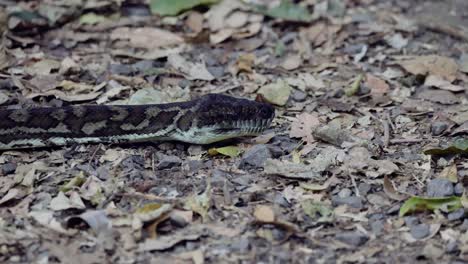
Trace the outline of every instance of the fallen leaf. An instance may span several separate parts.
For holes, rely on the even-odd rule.
[[[271,207],[264,205],[259,205],[255,207],[254,216],[256,219],[258,221],[266,223],[275,221],[275,215],[273,210]]]
[[[150,50],[158,49],[164,47],[172,46],[184,43],[184,39],[178,35],[168,31],[162,29],[149,27],[130,28],[128,27],[121,27],[113,30],[110,36],[111,40],[127,40],[132,47],[139,48],[144,48]]]
[[[302,164],[297,164],[292,162],[286,161],[282,161],[274,159],[267,159],[264,166],[264,173],[268,175],[278,175],[289,178],[304,179],[316,179],[320,178],[321,174],[320,172],[316,170],[313,166]]]
[[[429,101],[446,105],[454,104],[459,103],[460,99],[460,98],[455,95],[450,91],[446,90],[440,90],[426,89],[418,94],[417,96],[419,99],[423,99]]]
[[[219,154],[233,158],[238,157],[242,152],[242,151],[239,147],[235,146],[225,146],[227,147],[211,148],[208,150],[208,154],[212,156]]]
[[[284,80],[280,79],[275,82],[276,83],[271,83],[267,85],[261,87],[258,91],[259,94],[263,95],[267,102],[277,105],[282,106],[284,106],[288,100],[291,93],[291,88]]]
[[[147,239],[142,243],[139,244],[138,252],[139,251],[149,251],[158,250],[156,251],[162,250],[166,250],[171,248],[177,244],[182,242],[185,241],[191,241],[198,240],[202,235],[202,233],[190,234],[184,234],[181,232],[174,235],[160,237],[156,239]]]
[[[79,222],[83,221],[97,234],[109,231],[112,227],[112,223],[104,210],[89,210],[79,215],[70,217],[67,221],[67,226],[69,227],[76,226]]]
[[[302,63],[302,59],[300,54],[294,54],[290,55],[287,55],[285,59],[282,61],[281,66],[283,68],[289,71],[294,70],[300,67]]]
[[[295,138],[301,138],[304,142],[311,143],[316,142],[313,136],[313,132],[320,124],[320,122],[317,113],[311,113],[303,112],[295,118],[295,120],[291,124],[291,128],[289,134],[290,137]]]
[[[237,70],[235,74],[239,73],[240,72],[248,72],[248,73],[252,72],[252,68],[254,64],[255,60],[255,55],[251,53],[246,53],[248,54],[243,54],[238,58],[236,63],[237,67]]]
[[[255,6],[255,10],[258,12],[271,17],[283,19],[289,21],[305,22],[309,22],[312,20],[312,16],[306,8],[298,4],[296,4],[289,0],[282,0],[278,5],[274,7],[269,9],[262,6]]]
[[[32,76],[39,75],[47,75],[51,73],[52,71],[57,70],[60,68],[60,62],[55,60],[49,59],[44,59],[37,62],[30,66],[26,67],[25,68],[25,72]]]
[[[363,74],[359,74],[355,79],[351,85],[347,88],[345,90],[345,94],[348,96],[352,96],[356,94],[359,90],[361,82],[364,76]]]
[[[303,201],[302,200],[301,205],[302,209],[306,215],[310,217],[314,222],[315,223],[331,222],[333,219],[334,210],[328,205],[322,202],[319,202],[312,199],[307,199]]]
[[[456,92],[464,91],[465,89],[464,87],[457,85],[455,85],[450,82],[445,80],[441,77],[433,75],[428,75],[425,80],[424,85],[431,87],[435,87],[441,89]]]
[[[209,181],[208,183],[205,190],[202,194],[198,195],[194,195],[188,199],[187,199],[185,203],[184,208],[188,210],[191,210],[199,214],[202,218],[204,222],[208,220],[208,211],[211,205],[211,184]]]
[[[407,60],[402,60],[397,63],[404,68],[408,72],[415,75],[435,75],[445,79],[450,82],[455,80],[458,69],[458,65],[454,59],[437,55],[428,55],[424,56],[420,56]]]
[[[446,179],[454,183],[457,183],[458,181],[458,171],[455,163],[443,169],[440,174],[439,177],[440,178]]]
[[[204,6],[213,4],[219,2],[219,0],[176,0],[178,1],[170,0],[150,0],[150,9],[153,14],[157,14],[163,16],[175,16],[183,11],[191,9],[195,7],[203,5]]]
[[[400,194],[394,187],[392,183],[388,178],[386,175],[384,177],[383,186],[385,194],[390,198],[394,200],[399,201],[405,200],[407,196]]]
[[[401,207],[399,212],[399,216],[402,217],[409,213],[412,213],[417,211],[430,210],[432,211],[437,210],[441,210],[445,212],[451,212],[463,207],[460,198],[455,196],[450,197],[438,198],[427,198],[414,196],[407,200]]]
[[[71,192],[70,197],[70,198],[66,197],[64,193],[63,192],[59,192],[56,197],[55,197],[50,201],[49,208],[55,211],[65,210],[73,208],[80,209],[82,209],[86,208],[84,204],[79,195],[75,192]]]
[[[458,139],[446,147],[429,147],[425,149],[423,153],[427,155],[438,155],[459,154],[464,154],[468,153],[468,139]]]
[[[106,17],[92,12],[91,13],[87,13],[80,16],[82,17],[79,18],[79,22],[80,24],[89,25],[94,25],[103,22],[109,21],[110,20]]]
[[[178,54],[172,54],[168,56],[168,63],[174,68],[181,73],[184,74],[187,79],[192,80],[201,80],[210,81],[216,78],[206,69],[205,63],[196,63],[190,62]]]
[[[366,86],[370,88],[372,97],[380,97],[389,92],[390,86],[383,80],[371,74],[366,74],[366,83],[365,81]]]

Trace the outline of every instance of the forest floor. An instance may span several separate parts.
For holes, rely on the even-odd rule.
[[[468,185],[468,163],[463,156],[468,152],[468,89],[468,1],[342,0],[274,1],[219,1],[211,6],[201,5],[181,11],[161,0],[146,1],[16,1],[0,0],[0,31],[4,32],[0,47],[0,105],[4,108],[90,104],[142,104],[184,101],[209,93],[220,93],[252,99],[259,96],[276,107],[276,116],[269,130],[261,136],[202,146],[173,142],[153,142],[130,145],[87,145],[0,152],[0,263],[397,263],[468,263],[468,225],[465,189]]]

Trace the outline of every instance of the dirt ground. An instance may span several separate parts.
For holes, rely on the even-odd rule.
[[[117,146],[102,144],[0,152],[0,263],[468,263],[468,199],[464,189],[468,186],[468,139],[468,1],[340,0],[270,1],[196,1],[199,5],[173,7],[186,1],[139,0],[0,1],[0,107],[11,108],[89,104],[145,104],[184,101],[209,93],[220,93],[252,99],[258,96],[275,106],[276,116],[269,130],[259,137],[238,139],[206,146],[191,145],[178,142],[152,142]]]

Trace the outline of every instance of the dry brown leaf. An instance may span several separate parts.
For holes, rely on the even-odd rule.
[[[250,53],[246,53],[248,54],[243,54],[240,56],[239,57],[236,63],[237,67],[237,69],[236,74],[240,72],[244,71],[249,73],[252,72],[252,68],[254,64],[256,58],[254,54]]]
[[[194,11],[192,12],[190,12],[185,22],[188,27],[196,34],[200,33],[203,29],[203,21],[204,19],[202,14],[198,12]]]
[[[315,140],[312,133],[320,124],[320,122],[317,113],[308,113],[304,112],[297,116],[295,120],[292,122],[290,131],[289,136],[295,138],[300,138],[308,143],[313,143]]]
[[[210,81],[216,79],[207,69],[204,63],[200,63],[190,62],[181,56],[177,54],[172,54],[168,56],[168,63],[177,70],[183,74],[184,74],[187,79],[192,80],[203,80]]]
[[[454,183],[457,183],[458,181],[458,171],[456,165],[457,164],[453,164],[447,167],[442,170],[439,176],[439,178],[443,178],[448,180]]]
[[[366,77],[366,83],[365,83],[371,90],[372,97],[373,96],[381,96],[389,92],[390,87],[389,86],[385,81],[371,74],[367,74]]]
[[[460,99],[451,92],[446,90],[431,90],[427,89],[429,90],[425,90],[418,94],[418,98],[427,100],[433,102],[439,103],[442,104],[446,104],[446,105],[459,103]]]
[[[255,208],[254,215],[257,221],[268,223],[269,222],[273,222],[275,219],[275,215],[273,209],[269,206],[263,205],[259,205]]]
[[[176,34],[168,31],[157,28],[149,27],[132,28],[126,27],[121,27],[113,30],[110,36],[111,40],[128,40],[131,46],[137,48],[144,48],[149,50],[156,49],[163,47],[171,46],[180,44],[184,43],[184,39]]]
[[[385,194],[390,198],[397,201],[402,201],[406,199],[408,197],[405,195],[403,195],[399,193],[398,192],[394,187],[392,183],[388,178],[387,176],[384,176],[383,186]]]
[[[435,55],[429,55],[425,56],[421,56],[412,58],[413,59],[399,61],[398,64],[400,65],[408,72],[415,75],[435,75],[445,79],[450,82],[454,81],[458,70],[458,66],[455,60],[451,58]]]
[[[438,76],[432,75],[428,75],[425,80],[424,85],[429,86],[435,87],[441,89],[456,92],[464,91],[466,89],[465,88],[459,85],[455,85],[448,81],[443,79],[443,78]]]

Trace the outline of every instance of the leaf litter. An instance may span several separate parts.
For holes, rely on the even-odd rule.
[[[468,238],[465,233],[465,194],[468,108],[466,104],[467,70],[466,20],[460,10],[468,8],[466,2],[351,1],[322,0],[318,1],[217,1],[105,1],[22,1],[15,3],[6,0],[0,4],[0,104],[2,108],[91,104],[141,104],[185,101],[206,93],[222,93],[269,102],[275,106],[276,117],[270,129],[254,140],[237,140],[206,146],[192,146],[177,142],[161,142],[130,145],[87,145],[0,153],[0,262],[68,262],[101,263],[105,260],[113,262],[233,262],[371,262],[418,261],[442,262],[467,261]],[[427,197],[429,193],[443,193],[446,197]]]

